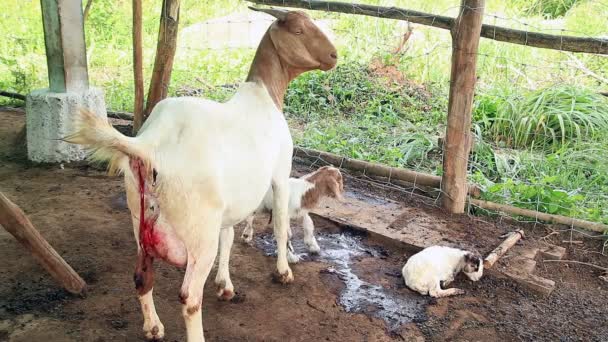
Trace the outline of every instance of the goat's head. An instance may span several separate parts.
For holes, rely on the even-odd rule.
[[[344,190],[343,182],[343,178],[341,172],[337,168],[330,166],[323,166],[316,171],[309,175],[308,180],[314,183],[316,188],[320,190],[323,195],[341,200],[342,200],[342,194]]]
[[[318,69],[326,71],[332,69],[337,64],[337,52],[335,47],[317,25],[312,20],[307,14],[301,11],[286,11],[272,8],[268,9],[263,9],[250,7],[250,9],[267,13],[277,18],[277,20],[271,24],[268,33],[283,65],[290,67],[294,73],[298,74],[306,71]]]
[[[473,281],[478,281],[482,277],[483,273],[483,259],[479,253],[475,252],[467,252],[464,256],[464,262],[465,264],[463,268],[463,272],[467,277]]]

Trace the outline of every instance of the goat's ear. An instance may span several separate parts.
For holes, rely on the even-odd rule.
[[[266,13],[271,15],[278,19],[278,20],[283,21],[286,19],[287,15],[289,12],[285,10],[283,10],[272,8],[257,8],[250,6],[249,5],[249,9]]]
[[[477,253],[469,252],[465,254],[465,261],[466,263],[475,265],[480,263],[481,259],[481,255],[480,255]]]
[[[329,183],[330,196],[337,199],[339,201],[343,201],[341,185],[336,179],[332,179]]]

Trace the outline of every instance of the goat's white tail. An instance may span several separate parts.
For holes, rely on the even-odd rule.
[[[120,170],[120,160],[124,157],[132,157],[140,159],[148,167],[151,162],[150,154],[138,143],[136,138],[127,137],[117,130],[106,120],[85,109],[82,109],[76,114],[74,123],[75,131],[70,135],[62,139],[67,142],[84,146],[85,150],[89,153],[89,159],[98,162],[104,162],[109,161],[109,172],[113,174]]]

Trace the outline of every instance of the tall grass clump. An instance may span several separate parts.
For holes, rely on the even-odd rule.
[[[554,149],[568,142],[592,139],[596,137],[601,133],[608,131],[608,100],[595,92],[581,87],[568,85],[550,87],[528,93],[524,95],[493,96],[482,98],[478,103],[476,110],[476,116],[484,123],[495,142],[501,143],[508,147],[519,148],[533,147]]]

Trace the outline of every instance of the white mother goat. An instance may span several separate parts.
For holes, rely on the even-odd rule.
[[[289,179],[292,155],[292,138],[282,111],[283,98],[289,82],[303,72],[316,69],[329,70],[337,64],[336,48],[303,11],[262,10],[276,17],[261,41],[246,81],[228,102],[222,103],[196,98],[169,98],[158,103],[135,138],[122,135],[106,121],[84,110],[76,118],[76,132],[65,140],[86,146],[94,160],[110,160],[110,169],[124,172],[128,205],[132,213],[134,233],[138,246],[138,258],[134,279],[144,317],[143,329],[147,339],[161,339],[164,335],[164,328],[155,310],[152,294],[153,282],[153,259],[158,258],[178,266],[187,267],[179,296],[189,342],[204,342],[201,309],[204,286],[220,247],[220,265],[227,264],[234,234],[233,225],[245,219],[258,207],[270,186],[274,194],[273,212],[274,232],[278,247],[276,276],[285,284],[294,280],[287,258]],[[220,288],[220,296],[229,298],[233,290]],[[226,285],[220,276],[217,283]]]

